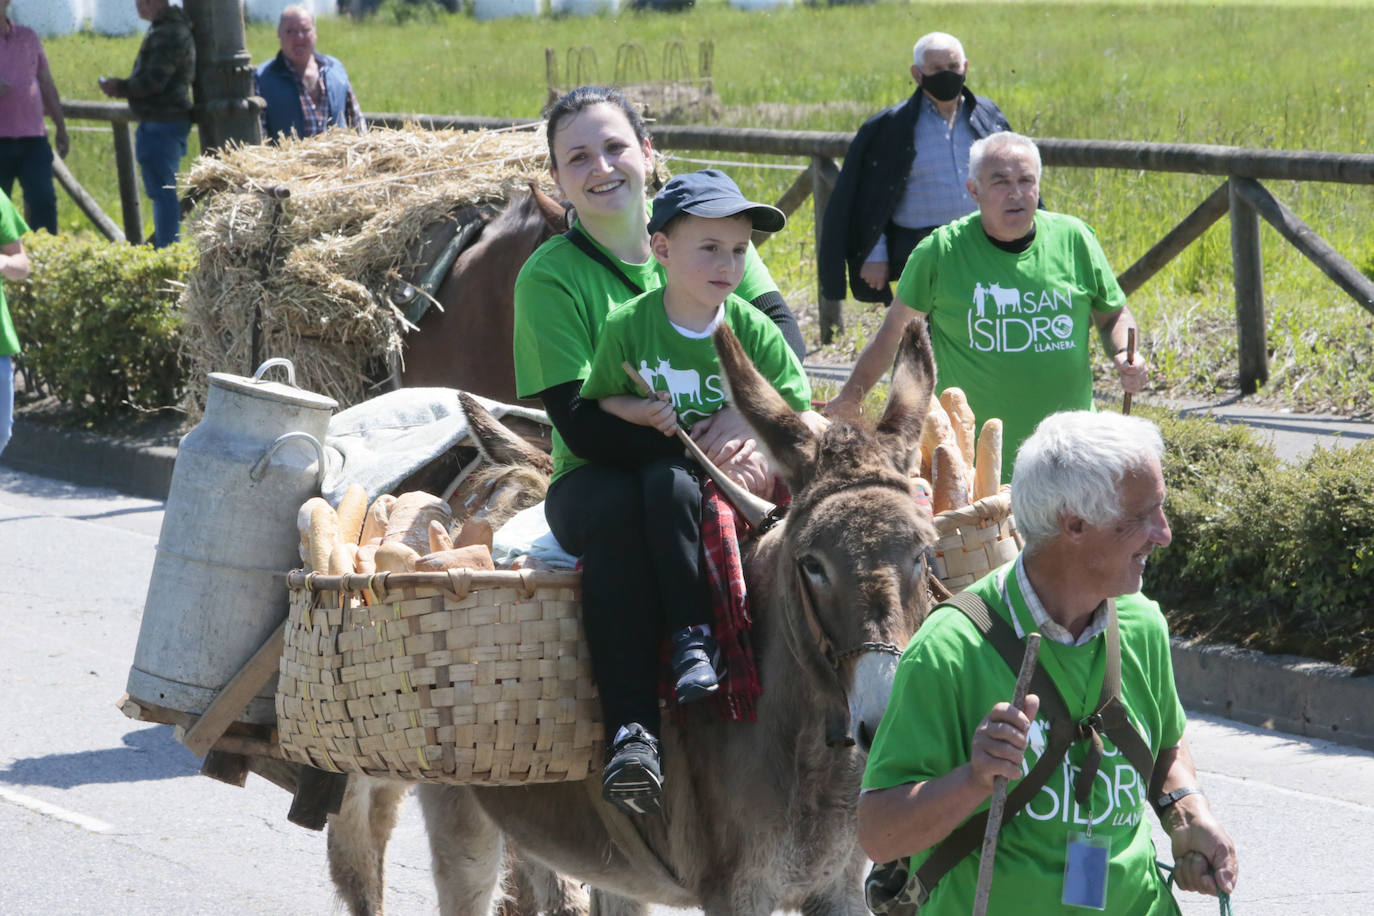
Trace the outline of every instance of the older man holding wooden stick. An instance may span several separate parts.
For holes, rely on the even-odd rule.
[[[1158,606],[1139,593],[1147,557],[1172,537],[1163,513],[1162,440],[1150,422],[1113,413],[1073,411],[1047,417],[1020,449],[1012,486],[1012,508],[1026,545],[1019,558],[979,581],[929,617],[901,658],[889,706],[870,752],[859,809],[859,840],[874,862],[910,861],[875,869],[888,888],[873,901],[919,903],[921,915],[968,914],[974,906],[980,845],[996,778],[1010,779],[988,913],[1041,914],[1101,909],[1114,914],[1177,914],[1177,907],[1159,871],[1145,811],[1152,805],[1171,839],[1176,885],[1211,895],[1231,893],[1238,875],[1235,848],[1202,794],[1183,733],[1186,720],[1174,685],[1167,626]],[[1039,661],[1021,710],[1010,703],[1027,634],[1040,633]]]

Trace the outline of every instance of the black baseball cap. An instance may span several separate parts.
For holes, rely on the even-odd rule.
[[[648,223],[649,234],[660,231],[670,220],[682,212],[706,218],[721,218],[744,214],[750,217],[755,230],[774,232],[781,230],[787,221],[784,213],[776,207],[747,200],[733,180],[719,169],[706,169],[674,177],[655,195],[652,215]]]

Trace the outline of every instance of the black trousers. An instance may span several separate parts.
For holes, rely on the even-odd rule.
[[[631,471],[592,464],[582,466],[557,479],[548,492],[545,509],[550,528],[562,547],[583,560],[581,612],[600,698],[608,746],[620,727],[635,721],[657,736],[660,728],[658,697],[660,647],[666,634],[710,620],[710,601],[702,562],[700,468],[692,459],[684,456],[656,460]]]

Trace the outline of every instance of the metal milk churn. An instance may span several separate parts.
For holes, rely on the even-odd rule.
[[[126,686],[131,700],[196,714],[204,712],[219,691],[269,637],[288,611],[285,571],[301,566],[296,516],[301,503],[318,493],[325,466],[323,444],[335,400],[295,387],[294,366],[286,359],[266,361],[251,378],[211,372],[203,419],[179,444],[133,663]],[[274,679],[254,698],[238,720],[262,724],[275,723]],[[286,366],[287,384],[262,380],[265,371],[276,364]]]

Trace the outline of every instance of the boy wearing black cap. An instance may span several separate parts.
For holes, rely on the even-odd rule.
[[[665,285],[634,298],[608,314],[580,396],[598,400],[602,409],[626,421],[655,428],[669,437],[725,406],[725,388],[711,335],[722,322],[728,324],[757,368],[796,411],[810,410],[810,387],[799,361],[771,320],[734,293],[741,280],[752,231],[779,231],[786,220],[777,208],[747,200],[733,181],[718,170],[709,169],[673,178],[656,197],[648,226],[653,254],[664,269]],[[718,690],[720,651],[709,630],[710,601],[701,561],[701,468],[685,453],[640,464],[646,529],[650,534],[643,561],[652,564],[659,587],[660,607],[642,610],[661,615],[672,642],[671,665],[679,704],[701,700]],[[636,722],[621,728],[603,782],[606,797],[636,811],[633,799],[657,795],[660,782],[656,739],[626,741],[644,730]],[[621,364],[634,366],[656,396],[642,397]],[[772,480],[740,480],[757,491],[771,493]]]

